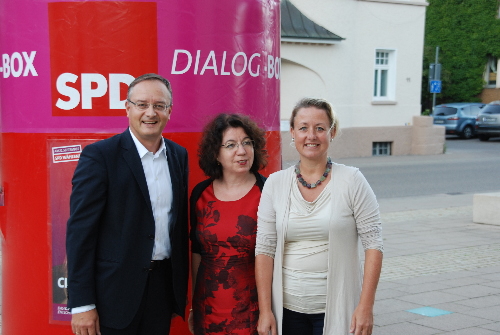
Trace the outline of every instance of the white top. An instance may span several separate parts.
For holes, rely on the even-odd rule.
[[[363,275],[358,250],[358,240],[360,239],[364,249],[375,249],[383,251],[383,245],[378,204],[375,196],[367,181],[357,168],[350,167],[334,163],[332,167],[331,191],[328,248],[327,294],[326,298],[325,321],[323,334],[334,335],[344,335],[349,334],[349,328],[353,312],[359,302]],[[264,186],[258,210],[258,218],[256,255],[265,255],[274,258],[274,263],[272,289],[272,307],[278,326],[278,335],[282,335],[283,291],[283,259],[285,240],[288,228],[291,197],[292,176],[294,172],[293,166],[285,170],[279,171],[270,175]]]
[[[328,259],[328,243],[330,211],[329,205],[331,197],[330,183],[326,185],[318,197],[310,203],[304,199],[299,189],[295,176],[292,174],[292,187],[289,220],[284,249],[283,260],[283,306],[288,309],[297,312],[308,314],[325,313],[326,302]]]

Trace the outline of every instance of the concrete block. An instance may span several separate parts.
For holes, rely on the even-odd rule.
[[[433,117],[429,116],[413,116],[413,126],[416,127],[432,127],[433,125]]]
[[[495,193],[488,193],[474,194],[473,199],[473,222],[478,223],[490,224],[495,225],[500,225],[500,192]]]
[[[422,130],[413,132],[412,141],[412,145],[423,145],[438,144],[443,145],[445,142],[445,137],[444,133],[439,132],[439,129],[433,128],[417,128]]]

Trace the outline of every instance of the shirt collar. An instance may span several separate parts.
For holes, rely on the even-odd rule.
[[[138,152],[141,159],[147,154],[149,153],[148,148],[147,150],[141,142],[140,142],[129,128],[129,131],[131,135]],[[153,155],[159,154],[163,151],[166,156],[166,151],[165,142],[162,137],[160,147],[156,154],[154,152]]]

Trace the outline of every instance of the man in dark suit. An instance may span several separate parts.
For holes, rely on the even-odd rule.
[[[72,312],[72,331],[78,335],[152,335],[169,333],[171,317],[174,313],[184,317],[188,280],[187,193],[188,166],[186,149],[162,137],[162,133],[171,115],[172,95],[170,84],[165,78],[155,74],[146,74],[135,79],[129,86],[126,109],[130,127],[123,133],[87,146],[82,152],[72,181],[73,187],[70,202],[70,217],[67,224],[68,306]]]

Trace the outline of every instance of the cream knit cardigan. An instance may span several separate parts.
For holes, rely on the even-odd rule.
[[[334,163],[332,167],[332,178],[331,217],[329,225],[329,246],[327,284],[327,297],[323,335],[348,335],[352,314],[359,301],[361,291],[363,271],[360,262],[358,247],[358,237],[360,238],[364,249],[376,249],[383,252],[383,246],[378,203],[372,190],[365,178],[358,169]],[[293,166],[285,170],[279,171],[270,175],[264,186],[258,210],[258,219],[256,255],[263,254],[274,258],[274,264],[272,288],[272,307],[278,326],[278,335],[282,334],[283,295],[282,290],[282,265],[284,245],[289,214],[291,185],[296,181]]]

